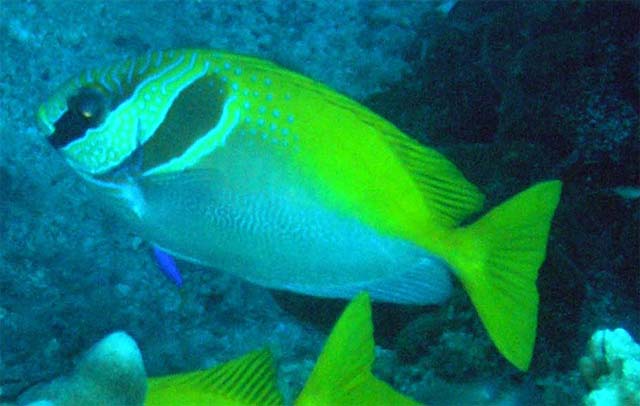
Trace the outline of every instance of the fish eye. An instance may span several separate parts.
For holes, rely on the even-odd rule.
[[[57,149],[64,147],[73,141],[82,137],[88,129],[97,127],[103,121],[107,106],[107,101],[104,95],[97,90],[92,88],[81,88],[78,92],[67,100],[67,110],[54,124],[55,130],[49,139],[50,143]]]
[[[87,90],[74,98],[70,100],[69,107],[75,107],[78,113],[87,120],[90,121],[94,119],[100,115],[102,110],[104,107],[104,101],[102,95],[95,91]]]

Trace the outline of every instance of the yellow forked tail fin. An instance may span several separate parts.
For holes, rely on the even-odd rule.
[[[390,405],[399,406],[419,405],[420,404],[397,392],[389,385],[375,377],[370,371],[375,357],[369,294],[360,293],[347,307],[333,329],[303,390],[295,402],[295,406],[386,406]]]
[[[509,199],[472,224],[454,231],[454,248],[446,260],[456,271],[471,299],[489,335],[501,353],[520,370],[528,370],[531,361],[536,334],[539,297],[536,286],[538,271],[546,256],[546,247],[552,218],[559,201],[562,185],[559,180],[539,183]]]

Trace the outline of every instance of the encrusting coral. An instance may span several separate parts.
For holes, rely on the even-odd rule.
[[[626,330],[619,328],[615,330],[598,330],[593,334],[589,343],[587,353],[579,362],[579,368],[581,375],[592,391],[584,399],[585,406],[607,406],[640,405],[640,344],[636,343]]]
[[[21,398],[19,404],[30,406],[56,405],[75,406],[87,405],[100,406],[139,406],[143,405],[147,388],[147,379],[140,351],[136,343],[130,336],[123,332],[115,332],[97,343],[84,355],[77,365],[73,374],[67,377],[59,378],[48,384],[32,389]]]

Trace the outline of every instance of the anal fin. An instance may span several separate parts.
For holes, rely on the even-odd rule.
[[[320,285],[311,285],[291,284],[285,285],[284,289],[307,295],[332,298],[351,299],[360,292],[364,291],[368,292],[374,301],[409,305],[424,305],[441,303],[450,297],[453,288],[449,268],[441,261],[435,258],[425,257],[420,260],[413,268],[393,274],[387,277],[366,281],[335,285],[328,284]]]

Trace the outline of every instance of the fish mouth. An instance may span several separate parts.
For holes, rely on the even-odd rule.
[[[37,119],[37,125],[39,129],[44,135],[47,139],[55,130],[53,123],[48,114],[47,104],[42,104],[39,108],[36,115]]]

